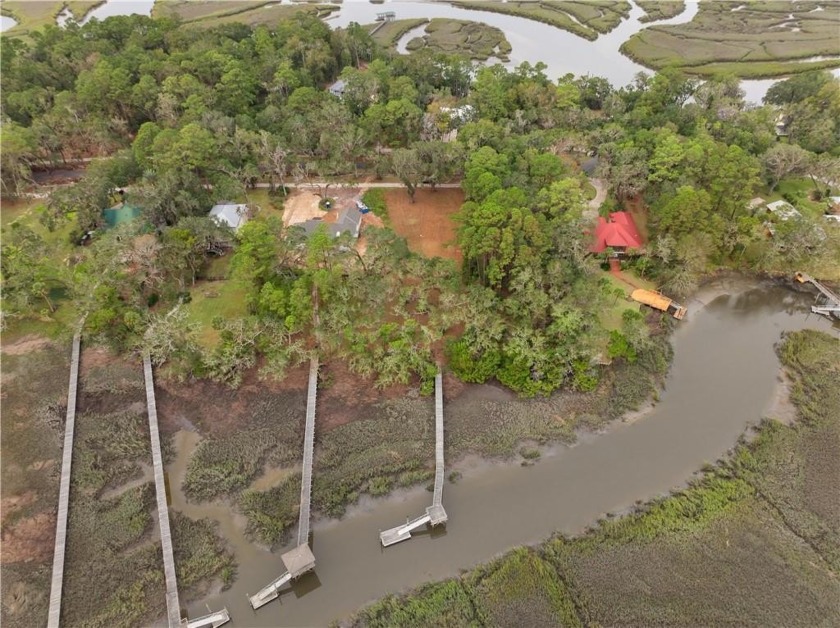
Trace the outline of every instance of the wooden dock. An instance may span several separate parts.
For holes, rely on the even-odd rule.
[[[166,592],[167,619],[169,628],[178,628],[181,624],[180,608],[172,542],[169,520],[166,491],[158,425],[151,360],[148,353],[144,353],[143,360],[146,393],[156,495],[156,500],[159,519],[160,535],[163,557]]]
[[[435,383],[435,478],[432,505],[426,508],[426,514],[408,521],[405,524],[380,532],[380,540],[384,548],[411,538],[411,531],[427,524],[434,526],[446,523],[449,518],[442,504],[442,495],[445,465],[444,456],[443,398],[442,375],[440,371],[436,374]]]
[[[811,307],[812,313],[840,319],[840,295],[836,294],[820,282],[803,272],[796,272],[795,279],[801,283],[811,283],[821,294],[823,303]]]
[[[314,569],[315,565],[315,558],[309,546],[311,488],[314,451],[314,432],[319,361],[317,357],[312,357],[310,365],[306,411],[299,519],[297,546],[280,557],[287,571],[248,599],[253,609],[257,609],[278,597],[280,589],[292,580]]]
[[[73,449],[80,355],[80,331],[74,335],[72,345],[69,386],[62,457],[62,467],[60,481],[58,510],[56,524],[56,530],[48,618],[48,628],[58,628],[60,622],[66,542],[67,523],[69,510],[69,501],[71,470]]]
[[[182,627],[189,628],[218,628],[230,621],[230,615],[226,608],[221,611],[215,613],[211,613],[193,620],[183,620]]]
[[[310,526],[310,508],[313,460],[314,450],[314,430],[316,406],[317,381],[319,362],[317,357],[313,357],[310,363],[306,412],[303,459],[298,534],[298,547],[308,543]]]

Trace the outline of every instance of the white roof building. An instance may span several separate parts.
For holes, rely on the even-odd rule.
[[[219,224],[226,225],[237,231],[247,220],[248,207],[243,204],[221,203],[214,206],[210,211],[209,215],[216,220]]]
[[[774,202],[766,204],[766,206],[768,211],[779,218],[779,220],[785,221],[794,217],[798,218],[801,217],[800,212],[789,203],[783,200],[779,200]]]

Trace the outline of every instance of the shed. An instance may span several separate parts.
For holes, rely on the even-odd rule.
[[[748,209],[755,210],[760,207],[766,204],[766,200],[761,197],[755,197],[748,202]]]
[[[591,252],[599,253],[611,247],[618,253],[623,253],[629,249],[637,249],[643,247],[643,241],[631,216],[626,212],[615,212],[610,214],[609,221],[599,216],[595,234],[595,241],[590,248]]]
[[[791,218],[797,218],[801,217],[800,212],[789,203],[783,200],[779,200],[766,205],[767,211],[782,221],[785,221]]]
[[[247,205],[230,203],[221,203],[214,206],[209,212],[209,216],[215,219],[217,223],[228,226],[237,231],[248,219],[248,210]]]
[[[333,95],[339,98],[342,98],[346,88],[346,81],[339,79],[332,84],[328,87],[328,91]]]

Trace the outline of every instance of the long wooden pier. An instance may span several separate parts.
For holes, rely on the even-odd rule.
[[[151,360],[148,353],[144,353],[143,360],[146,393],[156,495],[160,534],[163,557],[166,592],[167,620],[169,628],[179,628],[181,623],[180,608],[171,533],[170,529],[166,491],[158,425]]]
[[[248,597],[252,608],[257,609],[278,597],[280,589],[294,579],[314,569],[315,565],[315,558],[309,545],[311,487],[314,450],[314,433],[317,387],[317,381],[319,362],[317,357],[313,357],[310,363],[304,441],[303,462],[297,547],[283,554],[281,560],[286,568],[285,572],[254,595]]]
[[[435,383],[435,479],[432,505],[426,508],[426,513],[401,525],[381,532],[380,537],[382,545],[386,547],[411,538],[411,531],[427,524],[434,526],[446,523],[448,516],[442,505],[442,494],[444,479],[444,444],[442,375],[440,371],[436,374]]]
[[[48,628],[58,628],[60,621],[67,525],[69,509],[69,501],[71,470],[73,449],[80,352],[80,331],[74,335],[72,345],[69,386],[62,457],[62,466],[59,491],[59,500],[57,518],[48,619]]]
[[[174,553],[169,519],[167,498],[157,415],[152,366],[149,353],[144,353],[143,358],[144,375],[154,474],[161,543],[163,556],[166,591],[167,621],[169,628],[217,628],[230,621],[230,616],[226,608],[218,612],[208,614],[192,620],[181,616],[174,557]]]

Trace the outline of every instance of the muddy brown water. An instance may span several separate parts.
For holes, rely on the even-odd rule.
[[[271,553],[244,540],[242,525],[225,506],[186,506],[179,488],[173,489],[173,506],[191,516],[209,516],[220,521],[239,561],[238,579],[232,588],[188,605],[191,617],[227,606],[234,626],[323,626],[384,595],[406,590],[427,581],[445,578],[499,555],[517,545],[538,543],[556,531],[576,535],[607,513],[627,512],[638,500],[648,500],[685,484],[703,465],[721,459],[744,431],[776,407],[781,383],[779,363],[773,348],[784,331],[808,328],[820,329],[840,336],[840,327],[809,313],[814,294],[796,292],[770,284],[757,285],[741,279],[725,279],[708,286],[689,302],[689,316],[673,335],[675,359],[658,403],[648,412],[626,423],[618,422],[602,433],[581,435],[576,446],[547,448],[538,464],[527,468],[511,463],[472,462],[460,465],[464,476],[457,484],[444,486],[444,504],[450,517],[445,531],[415,534],[412,539],[383,551],[377,532],[423,513],[431,498],[423,488],[398,493],[382,499],[365,499],[340,520],[322,520],[313,524],[313,549],[318,562],[315,570],[258,612],[252,610],[246,598],[282,573],[281,551]],[[184,455],[169,468],[173,481],[183,474]]]

